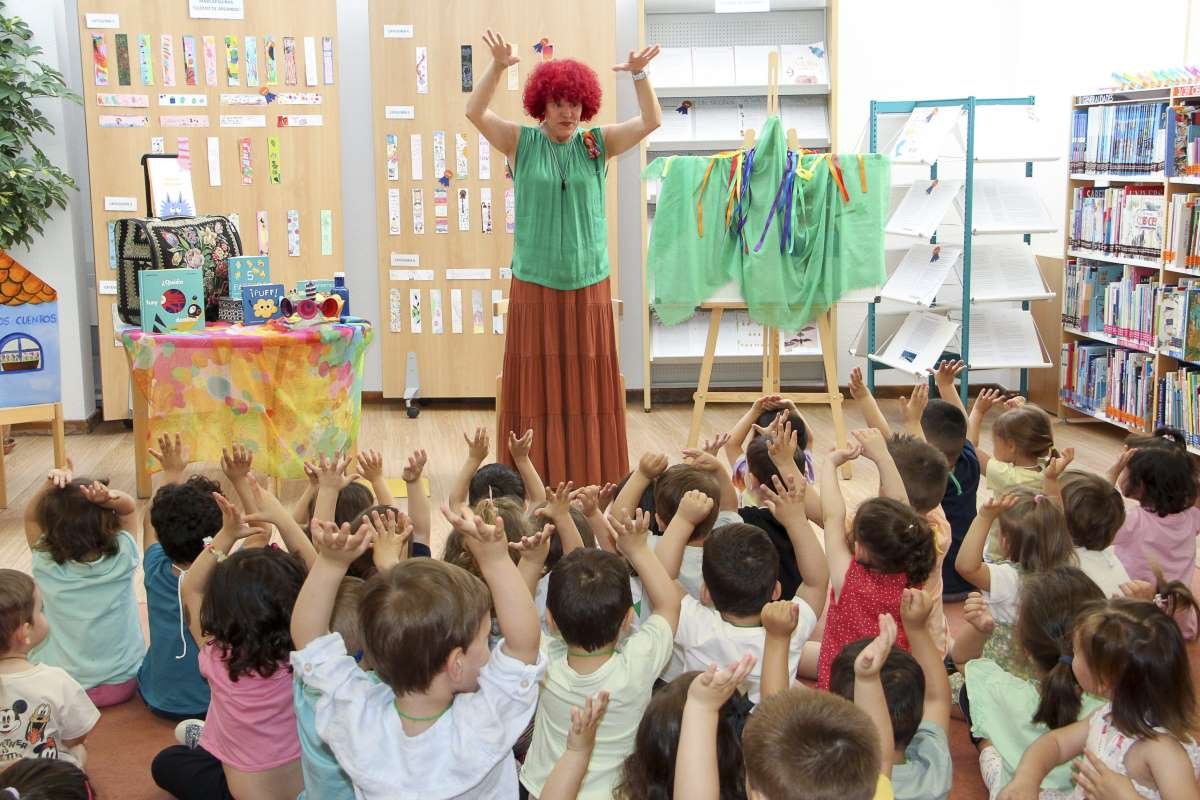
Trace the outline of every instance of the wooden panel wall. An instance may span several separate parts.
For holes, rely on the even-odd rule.
[[[105,196],[137,197],[137,216],[146,216],[141,155],[150,152],[152,136],[165,136],[165,153],[176,153],[178,136],[189,138],[197,211],[202,214],[238,214],[245,253],[258,254],[257,212],[267,211],[272,280],[289,285],[309,277],[330,277],[342,268],[339,87],[342,65],[335,4],[332,0],[247,0],[244,20],[190,19],[186,1],[148,2],[142,0],[80,0],[78,6],[97,287],[118,277],[110,266],[107,222],[132,213],[104,211]],[[129,382],[125,356],[113,336],[114,295],[97,294],[104,418],[127,418]],[[320,105],[222,106],[221,93],[257,93],[266,83],[265,35],[274,37],[279,80],[272,92],[320,93]],[[97,93],[148,94],[149,109],[99,107]],[[92,34],[103,34],[108,60],[108,86],[97,86],[94,76]],[[151,119],[145,128],[99,128],[100,114],[146,114]],[[209,116],[209,128],[163,128],[158,125],[162,115],[196,114]],[[221,128],[218,122],[221,114],[265,114],[267,128]],[[197,37],[197,86],[186,85],[182,40],[184,35]],[[154,85],[142,84],[137,45],[139,34],[150,34]],[[160,107],[159,93],[207,94],[207,107]],[[209,34],[217,39],[217,85],[206,85],[202,37]],[[175,87],[164,86],[160,39],[165,33],[173,36]],[[224,39],[228,34],[238,38],[239,86],[228,85]],[[259,86],[246,85],[245,36],[257,36]],[[130,85],[119,85],[116,33],[129,36]],[[284,36],[296,38],[297,85],[285,84],[283,41]],[[281,183],[273,185],[268,176],[267,137],[280,137]],[[306,85],[304,40],[306,36],[316,37],[317,86]],[[323,115],[322,127],[278,128],[277,115]],[[251,139],[253,179],[249,186],[241,183],[239,139]],[[208,137],[218,137],[221,186],[209,186]],[[288,256],[287,210],[299,212],[300,256]],[[334,39],[334,83],[324,83],[321,41],[326,35]],[[118,13],[120,25],[114,29],[87,29],[87,13]],[[321,255],[321,210],[332,211],[332,255]],[[374,298],[351,298],[353,302],[372,303]]]

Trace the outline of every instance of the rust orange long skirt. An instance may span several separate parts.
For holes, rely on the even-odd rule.
[[[619,481],[629,469],[625,419],[625,400],[622,396],[609,279],[575,291],[556,290],[513,278],[511,284],[503,373],[500,430],[521,433],[532,428],[535,436],[530,458],[547,485],[569,480],[577,486]],[[504,463],[513,463],[504,443],[496,443]]]

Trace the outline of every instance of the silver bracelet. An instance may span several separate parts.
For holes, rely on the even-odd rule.
[[[638,81],[644,80],[647,78],[647,74],[644,69],[635,73],[632,73],[632,81]]]

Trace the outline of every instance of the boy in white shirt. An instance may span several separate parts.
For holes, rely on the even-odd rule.
[[[624,760],[634,749],[637,730],[659,673],[670,658],[674,630],[678,620],[681,593],[652,552],[648,543],[649,515],[638,510],[635,519],[613,518],[618,548],[637,571],[654,610],[636,633],[622,639],[634,619],[628,565],[620,556],[597,549],[580,548],[564,556],[551,572],[547,601],[547,622],[554,633],[542,639],[542,652],[549,662],[541,688],[532,741],[521,772],[521,781],[534,799],[540,796],[553,769],[567,746],[572,707],[584,707],[588,698],[604,691],[610,696],[607,710],[597,732],[595,746],[578,800],[610,800]],[[525,550],[522,561],[535,553]]]
[[[490,526],[468,511],[462,517],[443,506],[443,513],[465,540],[487,584],[457,566],[424,558],[408,560],[369,579],[358,607],[366,655],[383,684],[375,684],[347,653],[340,635],[327,633],[335,594],[348,566],[370,546],[375,533],[368,525],[353,533],[346,524],[337,533],[314,532],[319,555],[297,599],[292,617],[293,667],[305,686],[319,693],[315,705],[316,728],[354,784],[356,798],[443,800],[454,798],[516,798],[518,787],[512,748],[532,716],[546,659],[539,655],[540,626],[534,603],[510,555],[502,521]],[[504,636],[492,653],[487,650],[492,606]]]
[[[750,652],[757,660],[742,688],[757,705],[765,632],[760,618],[763,606],[780,597],[779,554],[767,534],[757,527],[745,523],[719,527],[704,540],[702,603],[689,596],[683,597],[673,656],[661,679],[667,682],[690,670],[705,670],[709,664],[730,664]],[[806,640],[814,630],[828,594],[828,567],[823,550],[809,522],[805,509],[805,480],[789,474],[786,485],[774,477],[775,492],[763,485],[758,490],[774,517],[786,528],[803,580],[792,601],[797,607],[799,620],[789,642],[789,674],[794,675]],[[668,531],[667,539],[658,549],[659,556],[679,547],[687,531],[680,527]],[[681,504],[681,514],[690,515],[690,507],[707,499],[689,494]]]

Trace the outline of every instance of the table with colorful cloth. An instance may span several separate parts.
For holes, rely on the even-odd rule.
[[[294,329],[280,320],[253,326],[212,323],[200,332],[152,334],[129,328],[120,334],[131,369],[138,497],[150,496],[150,472],[159,466],[147,451],[162,433],[179,434],[192,461],[220,462],[222,448],[236,442],[245,445],[253,455],[255,470],[283,480],[304,477],[302,462],[353,448],[359,432],[364,354],[374,335],[370,322],[348,318],[341,322]]]

